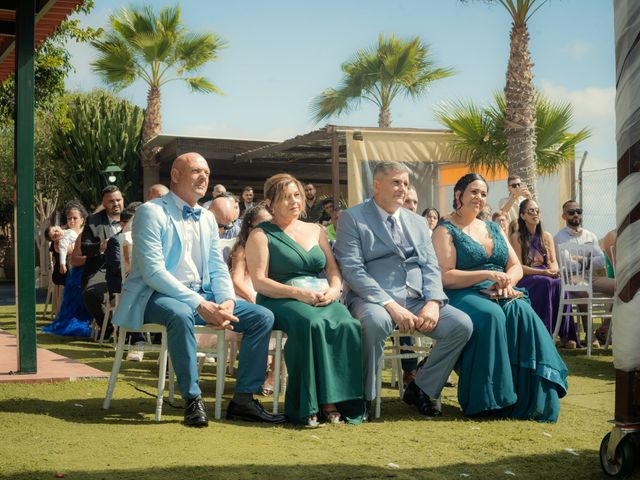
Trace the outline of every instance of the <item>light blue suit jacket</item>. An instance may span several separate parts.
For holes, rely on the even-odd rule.
[[[405,237],[414,248],[415,252],[414,256],[407,258],[401,250],[393,241],[372,199],[344,211],[339,218],[334,251],[344,279],[348,287],[346,301],[348,306],[358,296],[368,302],[380,304],[393,300],[402,305],[406,305],[407,285],[417,292],[421,292],[424,301],[435,300],[446,304],[448,300],[443,290],[440,270],[428,230],[428,226],[424,218],[404,208],[400,208],[400,222]]]
[[[169,194],[143,204],[136,211],[132,228],[133,246],[131,272],[124,284],[119,304],[114,314],[113,322],[119,326],[134,329],[142,326],[147,303],[154,291],[170,296],[196,309],[204,298],[198,293],[188,288],[176,279],[173,274],[177,268],[183,246],[183,240],[180,225],[183,221],[181,212],[176,206],[173,197]],[[198,225],[200,229],[200,244],[202,260],[202,289],[206,299],[220,303],[229,299],[236,300],[228,269],[218,248],[219,237],[214,216],[209,210],[203,209]]]

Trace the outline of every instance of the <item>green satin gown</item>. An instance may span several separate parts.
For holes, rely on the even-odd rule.
[[[336,301],[324,307],[316,307],[290,298],[276,299],[257,294],[257,303],[271,310],[275,317],[274,329],[285,331],[288,337],[284,350],[288,374],[288,382],[285,397],[285,414],[292,423],[306,424],[309,416],[319,413],[321,405],[335,403],[344,420],[350,423],[361,423],[364,411],[361,345],[361,329],[359,321],[353,318],[345,306]],[[326,259],[322,249],[317,245],[306,251],[277,226],[268,221],[258,225],[267,234],[269,253],[269,278],[282,283],[290,283],[294,278],[316,276],[325,268]]]

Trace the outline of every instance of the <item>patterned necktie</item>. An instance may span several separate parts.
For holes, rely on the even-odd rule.
[[[191,216],[194,220],[195,221],[199,221],[202,211],[202,209],[198,208],[199,209],[195,209],[187,205],[184,205],[182,211],[182,215],[184,220],[188,220]]]
[[[390,215],[387,218],[388,227],[391,234],[392,239],[397,246],[402,248],[404,245],[404,243],[398,227],[397,228],[397,223],[396,218]]]

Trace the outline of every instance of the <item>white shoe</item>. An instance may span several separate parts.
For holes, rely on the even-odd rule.
[[[127,361],[140,362],[143,360],[144,356],[144,351],[142,350],[136,349],[134,345],[133,349],[129,350],[127,354],[126,359]]]

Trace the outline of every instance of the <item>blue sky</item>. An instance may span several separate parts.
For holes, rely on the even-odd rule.
[[[430,45],[437,64],[455,68],[458,75],[434,83],[429,93],[417,102],[400,99],[392,105],[393,127],[440,128],[433,115],[433,107],[444,101],[463,98],[483,103],[490,99],[494,90],[503,90],[509,50],[510,19],[503,7],[472,1],[465,5],[456,0],[354,0],[311,2],[296,0],[181,0],[184,23],[193,31],[216,31],[228,42],[228,47],[220,52],[220,59],[201,71],[223,91],[225,96],[192,94],[185,85],[172,82],[162,92],[163,132],[169,134],[282,140],[317,128],[310,119],[309,106],[311,99],[325,88],[338,85],[341,77],[340,65],[358,49],[374,45],[380,32],[404,37],[419,36]],[[585,150],[589,152],[585,168],[589,170],[616,166],[614,101],[615,92],[613,9],[611,0],[549,0],[529,21],[535,87],[554,99],[570,101],[574,107],[576,128],[587,126],[593,130],[593,137],[580,145],[578,154]],[[86,91],[102,84],[88,66],[96,54],[90,46],[72,44],[70,48],[77,71],[68,79],[68,88]],[[106,26],[108,15],[131,3],[120,0],[97,0],[91,16],[81,16],[83,25]],[[335,125],[377,126],[377,109],[364,103],[358,111],[329,120]],[[146,86],[140,82],[120,93],[142,107],[146,101]],[[154,0],[158,7],[174,3]]]

